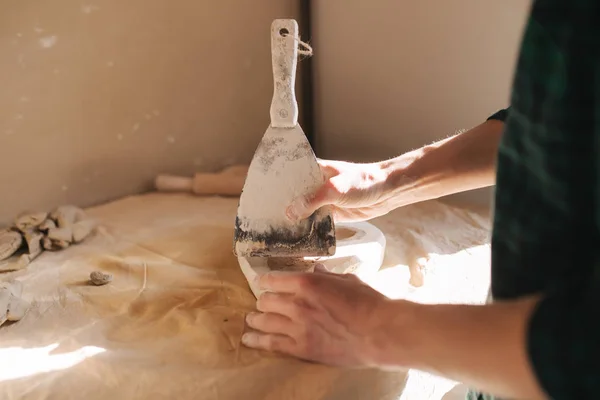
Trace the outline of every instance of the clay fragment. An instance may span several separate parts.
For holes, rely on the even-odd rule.
[[[29,302],[21,298],[22,290],[22,286],[21,282],[16,281],[11,283],[5,282],[0,285],[0,325],[7,321],[17,321],[23,318],[30,306]]]
[[[42,231],[42,232],[46,233],[51,229],[56,228],[56,223],[51,219],[46,219],[43,223],[38,226],[38,230]]]
[[[36,213],[26,212],[28,213],[23,213],[18,216],[15,220],[15,227],[21,231],[21,232],[25,232],[32,229],[37,227],[41,224],[46,220],[48,214],[45,212],[34,212]]]
[[[8,317],[8,306],[12,295],[8,287],[1,287],[0,285],[0,326],[5,322],[7,321]]]
[[[90,282],[95,285],[99,286],[107,284],[112,281],[113,277],[111,274],[106,274],[100,271],[95,271],[91,273],[90,274]]]
[[[10,272],[20,270],[25,268],[30,262],[30,258],[28,254],[23,254],[19,256],[14,256],[6,260],[0,262],[0,272]]]
[[[7,259],[13,255],[21,246],[23,241],[22,235],[18,232],[9,229],[0,230],[0,261]]]
[[[61,228],[56,227],[48,230],[46,237],[54,241],[60,241],[69,242],[69,243],[73,241],[73,236],[71,227],[59,227]]]
[[[42,246],[45,250],[50,251],[56,251],[61,250],[67,248],[70,244],[71,243],[65,241],[59,240],[54,240],[47,237],[42,238]]]
[[[29,261],[31,261],[41,254],[43,250],[41,242],[44,236],[41,232],[34,230],[28,230],[23,233],[23,236],[27,244],[29,256]]]
[[[53,244],[51,239],[47,237],[44,237],[42,240],[42,246],[45,250],[52,251],[53,249]]]
[[[62,249],[69,247],[70,243],[65,241],[59,240],[52,240],[52,247],[59,250]]]
[[[8,321],[17,321],[23,318],[30,306],[29,302],[19,297],[12,295],[9,302],[7,312],[7,317],[6,315]]]
[[[50,218],[54,220],[59,228],[67,227],[77,222],[85,219],[86,217],[85,213],[82,209],[72,205],[68,205],[59,207],[50,214]]]
[[[90,219],[88,220],[84,220],[76,222],[72,227],[72,239],[74,243],[79,243],[89,236],[93,230],[96,226],[96,222]]]

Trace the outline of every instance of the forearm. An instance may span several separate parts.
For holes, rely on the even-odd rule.
[[[505,123],[497,120],[490,120],[465,132],[443,140],[381,163],[382,168],[390,174],[388,179],[394,196],[400,204],[407,204],[436,198],[460,192],[494,185],[495,181],[496,158],[499,143]]]
[[[536,298],[482,306],[460,305],[423,305],[392,300],[391,308],[396,308],[395,317],[390,320],[386,338],[378,343],[388,343],[380,349],[380,366],[391,368],[400,366],[422,370],[462,382],[469,386],[504,398],[525,399],[530,400],[546,398],[534,376],[526,351],[526,336],[528,320],[537,301]]]

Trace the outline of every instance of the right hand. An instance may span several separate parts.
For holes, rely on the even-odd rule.
[[[331,206],[335,222],[342,222],[363,221],[383,215],[397,207],[393,204],[393,187],[388,181],[389,174],[380,163],[372,163],[360,164],[342,161],[318,160],[326,181],[317,191],[306,196],[295,199],[288,208],[286,213],[289,219],[294,221],[307,218],[318,209],[324,206]]]

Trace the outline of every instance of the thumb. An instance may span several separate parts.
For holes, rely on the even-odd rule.
[[[340,194],[330,179],[314,193],[307,196],[301,196],[293,200],[286,210],[286,215],[290,220],[295,221],[307,218],[311,215],[318,209],[323,206],[335,203],[339,198]]]

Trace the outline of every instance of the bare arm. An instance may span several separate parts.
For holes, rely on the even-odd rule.
[[[503,121],[489,120],[465,132],[405,154],[391,160],[382,162],[381,166],[389,175],[388,181],[393,188],[395,201],[398,206],[436,198],[465,191],[495,185],[496,154],[504,126]]]
[[[393,301],[389,310],[395,310],[391,329],[381,329],[388,337],[382,340],[377,364],[393,368],[400,366],[414,368],[450,378],[464,383],[471,387],[505,398],[533,400],[547,398],[534,375],[526,350],[527,324],[538,300],[534,298],[482,306],[464,305],[425,305],[409,303],[402,301]]]

